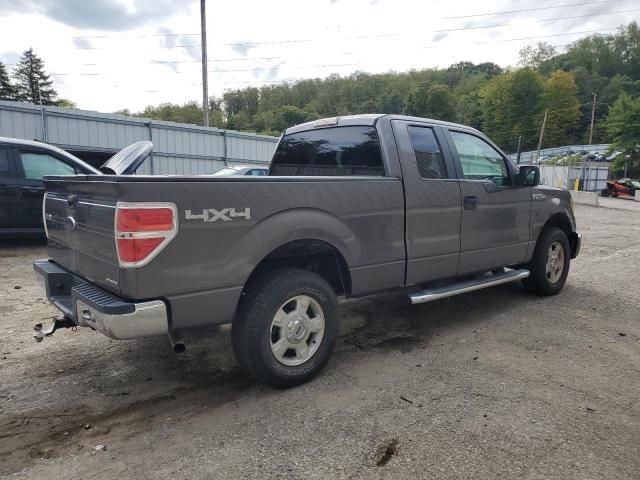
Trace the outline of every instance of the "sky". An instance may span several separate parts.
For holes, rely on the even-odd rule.
[[[323,78],[335,73],[345,75],[358,71],[373,73],[442,67],[461,61],[494,62],[504,67],[517,65],[519,50],[526,45],[544,41],[562,50],[569,43],[589,33],[613,33],[619,26],[640,18],[640,3],[636,0],[453,0],[235,0],[231,1],[207,0],[207,18],[209,94],[219,96],[226,90],[308,78]],[[79,108],[107,112],[128,108],[132,113],[164,102],[181,103],[202,98],[200,19],[200,0],[0,0],[0,60],[11,69],[23,51],[31,47],[41,56],[60,96],[72,100]]]

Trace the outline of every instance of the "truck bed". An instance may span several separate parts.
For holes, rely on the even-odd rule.
[[[49,255],[54,262],[95,284],[126,299],[168,298],[173,306],[203,303],[222,305],[230,302],[211,302],[211,296],[238,297],[246,280],[259,262],[278,247],[297,240],[314,239],[329,243],[338,249],[351,272],[353,292],[381,290],[401,285],[404,281],[405,258],[404,237],[404,197],[401,179],[391,177],[169,177],[147,176],[74,176],[46,178],[45,219],[49,235]],[[118,263],[114,234],[114,216],[117,202],[169,202],[176,205],[178,214],[178,234],[150,263],[138,268],[121,268]],[[186,322],[195,325],[211,322],[201,314]],[[220,215],[226,209],[234,209],[238,216]],[[219,318],[225,318],[234,312],[215,312]],[[199,311],[210,312],[211,307]]]

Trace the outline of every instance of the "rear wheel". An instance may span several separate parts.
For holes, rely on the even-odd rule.
[[[528,267],[531,273],[523,282],[526,289],[539,295],[554,295],[560,292],[565,284],[569,269],[570,263],[570,247],[568,239],[564,231],[555,227],[547,227],[542,232],[537,242],[532,259]]]
[[[323,369],[330,357],[336,342],[338,331],[338,310],[336,296],[331,286],[320,276],[310,271],[292,268],[287,268],[272,271],[257,278],[247,287],[240,304],[237,317],[232,326],[232,340],[235,353],[241,366],[260,380],[275,387],[288,387],[301,384],[311,379]]]

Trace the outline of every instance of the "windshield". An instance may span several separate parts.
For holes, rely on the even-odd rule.
[[[327,128],[299,132],[284,136],[278,146],[273,158],[270,175],[304,175],[309,176],[370,175],[379,176],[384,174],[378,136],[374,127],[366,126],[351,126]]]

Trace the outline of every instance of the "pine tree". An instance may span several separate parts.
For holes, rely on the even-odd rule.
[[[24,52],[17,65],[13,73],[13,77],[15,81],[16,95],[17,100],[36,104],[51,105],[56,103],[57,92],[52,87],[53,82],[49,78],[44,69],[44,62],[34,52],[32,47]]]
[[[16,100],[16,92],[15,88],[11,83],[4,64],[0,62],[0,100]]]

